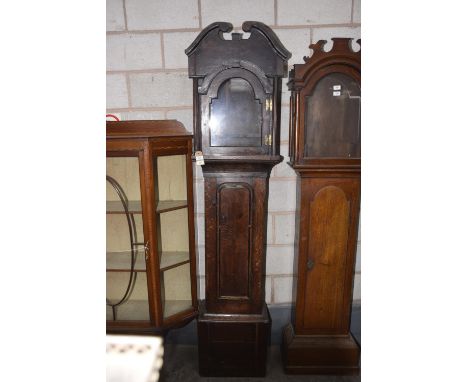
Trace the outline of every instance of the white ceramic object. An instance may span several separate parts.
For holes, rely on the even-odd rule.
[[[164,350],[162,337],[120,335],[106,335],[106,382],[154,382],[159,380],[159,371],[162,367]]]

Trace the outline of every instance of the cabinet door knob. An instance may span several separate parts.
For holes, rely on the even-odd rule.
[[[309,258],[307,262],[307,269],[310,270],[314,267],[315,264],[313,260]]]

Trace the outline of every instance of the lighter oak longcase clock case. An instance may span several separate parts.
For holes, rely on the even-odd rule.
[[[295,288],[295,316],[292,323],[286,326],[283,333],[283,361],[286,372],[302,374],[355,374],[359,372],[360,348],[350,332],[350,322],[360,201],[360,158],[361,154],[360,135],[361,96],[360,91],[360,52],[352,49],[350,38],[333,38],[333,47],[328,53],[323,50],[324,40],[311,45],[314,54],[302,64],[298,64],[291,70],[288,85],[291,92],[290,113],[290,164],[298,175],[297,202],[295,270],[297,274],[297,284]]]

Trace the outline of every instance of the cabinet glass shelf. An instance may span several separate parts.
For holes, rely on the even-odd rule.
[[[147,301],[139,300],[133,301],[131,300],[117,307],[117,312],[116,317],[120,320],[138,320],[149,321],[149,309]],[[106,320],[113,320],[113,315],[112,310],[108,305],[106,308]]]
[[[157,202],[156,212],[161,213],[188,207],[187,200],[161,200]],[[125,209],[120,201],[107,201],[106,206],[106,214],[125,214]],[[141,201],[130,200],[132,201],[128,201],[128,212],[134,214],[141,214],[142,212]]]
[[[131,251],[123,251],[121,252],[106,252],[106,272],[130,272],[130,267]],[[189,252],[171,251],[165,251],[167,252],[162,252],[160,262],[160,270],[162,271],[188,263],[190,260]],[[144,250],[137,254],[134,267],[134,271],[139,272],[146,272],[146,262],[144,256]]]
[[[192,301],[190,300],[167,300],[165,301],[164,310],[164,318],[166,318],[189,309],[192,307]]]
[[[117,316],[119,320],[149,320],[148,301],[137,300],[135,301],[129,301],[124,305],[119,306],[117,309]],[[164,317],[166,318],[187,310],[192,308],[192,300],[166,300],[164,307]],[[112,320],[112,309],[107,306],[106,315],[107,320]]]

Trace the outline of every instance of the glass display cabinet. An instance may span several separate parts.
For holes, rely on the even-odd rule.
[[[285,327],[283,333],[283,361],[286,372],[302,374],[359,374],[360,347],[350,332],[350,322],[360,202],[360,127],[360,51],[356,52],[351,49],[351,38],[333,38],[333,49],[328,52],[323,51],[324,40],[311,45],[314,54],[290,71],[288,86],[291,91],[290,114],[290,164],[298,176],[297,191],[296,246],[295,271],[297,275],[297,284],[295,290],[295,314],[292,323]]]
[[[108,332],[156,333],[188,322],[197,315],[197,299],[195,259],[192,166],[192,136],[178,121],[135,121],[107,122],[106,175],[106,313]]]
[[[201,302],[198,320],[199,352],[199,372],[205,376],[264,376],[268,342],[270,337],[271,321],[265,301],[265,266],[269,176],[273,166],[282,160],[279,151],[279,130],[282,79],[287,73],[287,60],[291,56],[271,29],[260,22],[249,21],[243,23],[242,28],[250,36],[232,32],[231,39],[224,38],[224,34],[232,31],[233,25],[223,22],[216,22],[206,27],[186,50],[189,62],[189,76],[193,79],[195,150],[202,153],[204,158],[203,170],[205,201],[205,242],[206,300]]]

